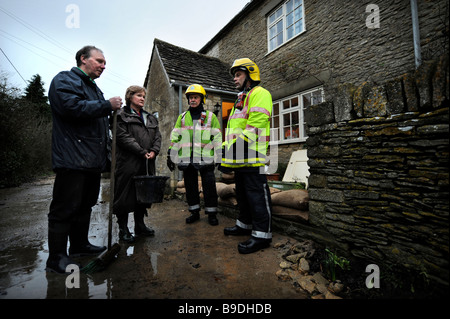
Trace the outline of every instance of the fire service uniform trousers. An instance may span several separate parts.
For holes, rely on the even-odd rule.
[[[257,238],[268,239],[272,239],[271,225],[272,207],[271,198],[266,175],[259,173],[259,167],[253,167],[251,168],[245,167],[234,169],[235,173],[236,197],[239,208],[239,215],[236,221],[236,225],[244,229],[252,229],[252,236]]]
[[[199,169],[197,169],[191,164],[183,171],[184,175],[184,180],[186,191],[186,197],[188,204],[189,208],[189,212],[200,212],[200,201],[198,183],[198,172],[200,172],[201,179],[202,183],[202,188],[204,196],[205,210],[205,214],[211,213],[216,214],[218,202],[215,178],[213,165],[204,166]]]

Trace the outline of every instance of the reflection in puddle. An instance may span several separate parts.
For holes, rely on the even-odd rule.
[[[83,274],[79,276],[80,283],[79,288],[66,288],[66,280],[68,275],[64,275],[53,273],[47,273],[45,270],[46,261],[48,257],[48,248],[47,243],[43,243],[42,248],[37,250],[36,259],[32,262],[25,266],[20,266],[25,256],[19,249],[2,254],[0,278],[0,299],[42,299],[46,298],[51,299],[100,299],[111,298],[112,293],[110,287],[112,286],[110,277],[99,280]],[[7,269],[13,263],[18,261],[21,259],[17,268]],[[27,248],[27,254],[31,253],[30,248]]]
[[[156,276],[158,272],[158,258],[161,254],[155,251],[155,246],[150,250],[147,245],[154,240],[140,239],[133,245],[122,245],[122,250],[119,257],[121,265],[109,265],[110,269],[90,275],[79,274],[77,288],[67,288],[66,281],[70,274],[47,273],[45,269],[49,253],[47,239],[47,215],[51,200],[53,185],[49,183],[34,192],[35,188],[21,188],[1,190],[0,203],[0,245],[0,299],[107,299],[129,297],[129,291],[130,283],[128,279],[134,276],[136,265],[145,265],[140,271],[149,269],[149,276]],[[103,179],[97,204],[92,209],[89,237],[91,243],[98,246],[102,245],[107,246],[108,232],[109,202],[109,180]],[[116,217],[113,215],[112,243],[118,242],[118,235],[119,231]],[[74,258],[84,266],[96,257],[88,257]],[[21,213],[31,207],[34,209],[32,219]],[[134,227],[134,214],[129,214],[129,229]],[[161,258],[159,267],[162,267]],[[147,275],[147,271],[142,274]]]
[[[79,288],[66,288],[66,280],[68,275],[51,273],[47,273],[45,269],[48,256],[48,244],[44,235],[45,241],[31,241],[25,246],[14,246],[14,241],[5,249],[0,250],[0,299],[75,299],[112,299],[112,278],[106,277],[106,273],[100,273],[90,276],[80,273],[79,280]],[[107,245],[107,224],[109,213],[109,180],[102,180],[101,190],[97,204],[92,209],[89,239],[93,245]],[[33,203],[39,203],[41,207],[35,209],[40,213],[36,217],[41,219],[41,223],[45,226],[41,231],[46,232],[46,222],[48,209],[51,199],[52,183],[46,188],[41,190],[42,196],[34,194]],[[30,201],[21,202],[14,199],[15,194],[3,194],[3,198],[8,198],[7,205],[0,206],[3,215],[2,226],[7,226],[6,221],[12,221],[6,217],[5,208],[10,212],[30,205]],[[118,231],[117,222],[113,221],[113,240],[118,238]],[[92,257],[84,257],[82,264],[89,262]],[[20,193],[20,189],[12,189],[12,191]],[[27,197],[22,194],[20,198]],[[128,254],[134,254],[132,250]],[[33,221],[38,224],[37,220]]]
[[[157,274],[157,259],[160,254],[160,253],[155,252],[151,252],[150,258],[153,271],[153,275],[156,276]]]
[[[133,255],[134,250],[134,246],[129,246],[126,251],[127,255],[128,258],[130,256]]]

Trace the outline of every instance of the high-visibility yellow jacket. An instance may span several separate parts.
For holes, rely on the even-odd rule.
[[[270,138],[270,120],[272,109],[272,98],[270,92],[259,86],[257,86],[252,89],[244,96],[240,94],[230,114],[225,134],[225,140],[223,144],[225,153],[222,159],[221,166],[233,168],[265,166],[266,162],[266,157],[268,145]]]
[[[218,119],[213,112],[207,111],[203,111],[200,118],[195,125],[190,112],[187,111],[179,115],[174,128],[171,133],[171,144],[168,151],[172,154],[172,161],[180,167],[186,167],[191,163],[201,166],[208,165],[214,165],[215,160],[220,159],[222,136]]]

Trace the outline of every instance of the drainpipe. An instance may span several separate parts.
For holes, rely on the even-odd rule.
[[[420,41],[420,37],[419,24],[418,13],[417,0],[410,0],[411,6],[412,19],[413,31],[414,49],[415,55],[415,64],[417,70],[422,63],[421,52]]]
[[[179,85],[178,88],[179,98],[178,96],[179,100],[178,102],[179,106],[179,116],[182,112],[182,85]]]
[[[178,86],[178,103],[179,115],[182,114],[182,95],[182,86],[180,83]],[[183,179],[183,175],[182,171],[178,170],[178,181],[181,181]]]

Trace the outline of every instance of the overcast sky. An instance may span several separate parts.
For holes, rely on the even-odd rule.
[[[136,0],[0,0],[0,49],[0,73],[7,76],[9,85],[24,89],[33,75],[39,74],[42,78],[47,93],[52,79],[58,72],[71,69],[75,65],[75,53],[86,44],[93,45],[103,50],[107,62],[106,69],[96,82],[104,93],[106,99],[115,96],[124,97],[126,88],[131,85],[143,85],[150,60],[154,38],[197,52],[224,27],[235,15],[241,11],[250,0],[174,0],[170,1]]]

